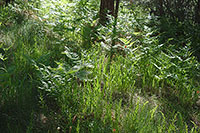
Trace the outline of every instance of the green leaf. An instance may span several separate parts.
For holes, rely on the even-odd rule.
[[[4,60],[3,61],[7,59],[3,57],[5,56],[2,55],[2,53],[0,53],[0,60]]]
[[[70,51],[69,48],[66,47],[65,49],[67,49],[63,52],[61,53],[66,55],[66,56],[72,60],[78,60],[79,58],[78,54],[75,53]]]
[[[133,34],[137,36],[137,35],[141,35],[143,33],[139,32],[133,32]]]
[[[152,119],[158,106],[155,107],[155,108],[151,110],[151,119]]]
[[[128,45],[131,41],[131,39],[129,40],[123,38],[119,38],[119,39],[124,45]]]

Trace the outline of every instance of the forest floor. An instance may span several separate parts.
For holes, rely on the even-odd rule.
[[[147,10],[140,6],[131,6],[126,2],[121,2],[120,8],[118,16],[117,31],[113,32],[114,19],[111,15],[106,27],[98,23],[99,2],[95,0],[87,1],[67,1],[45,0],[40,3],[35,2],[21,3],[0,8],[1,13],[0,18],[0,132],[26,132],[30,133],[35,132],[67,132],[71,133],[76,132],[123,132],[127,133],[132,132],[139,132],[143,133],[156,132],[162,133],[165,132],[199,132],[200,126],[200,64],[194,55],[192,49],[195,42],[192,38],[189,31],[185,37],[181,35],[177,36],[177,33],[185,33],[188,26],[178,22],[173,22],[166,18],[159,19],[155,16],[151,16]],[[198,37],[199,33],[196,26],[189,26]],[[111,46],[114,38],[115,45]]]

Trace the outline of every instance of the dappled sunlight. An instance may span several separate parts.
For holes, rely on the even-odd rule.
[[[148,1],[138,0],[132,1],[124,0],[120,1],[106,0],[45,0],[27,1],[13,0],[11,3],[0,2],[0,115],[0,131],[11,132],[67,132],[71,133],[76,132],[102,132],[109,133],[114,132],[121,133],[138,132],[145,133],[156,132],[160,133],[167,132],[199,132],[200,128],[200,85],[199,81],[200,77],[200,64],[198,58],[200,28],[194,18],[190,18],[191,14],[187,13],[195,13],[195,10],[188,11],[189,8],[182,9],[185,14],[185,21],[179,16],[174,14],[180,10],[169,7],[173,12],[170,15],[165,5],[171,6],[166,2],[161,11],[158,1],[153,1],[150,5]],[[190,2],[189,7],[195,7]],[[176,20],[170,18],[176,18]]]

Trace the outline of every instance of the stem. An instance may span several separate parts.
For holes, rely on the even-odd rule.
[[[118,13],[120,0],[116,0],[116,7],[114,15],[115,19],[114,18],[113,29],[112,42],[110,56],[110,64],[111,64],[113,53],[113,46],[115,46],[116,40],[117,30],[116,25],[117,27],[117,23]]]

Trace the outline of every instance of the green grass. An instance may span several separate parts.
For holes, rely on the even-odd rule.
[[[0,58],[0,128],[1,132],[26,132],[30,133],[35,132],[102,132],[138,132],[142,133],[155,132],[199,132],[200,113],[199,108],[196,103],[200,96],[197,92],[199,89],[200,65],[191,50],[194,44],[190,45],[190,39],[184,40],[178,40],[168,32],[157,34],[159,28],[155,21],[151,22],[148,18],[148,12],[143,10],[142,7],[134,7],[134,9],[127,9],[126,2],[122,2],[118,20],[117,32],[113,35],[113,22],[112,17],[107,27],[100,25],[96,26],[98,22],[97,15],[98,11],[97,6],[99,3],[93,0],[88,2],[84,1],[65,1],[65,4],[53,3],[55,4],[44,4],[30,3],[7,7],[0,9],[2,13],[0,17],[0,47],[2,50]],[[111,48],[113,36],[117,37],[115,46]],[[188,43],[184,46],[178,45],[183,41]],[[150,23],[154,23],[156,27],[146,26]],[[51,11],[51,15],[44,15]],[[19,16],[21,19],[20,23],[18,20]],[[41,7],[46,5],[46,9]]]

